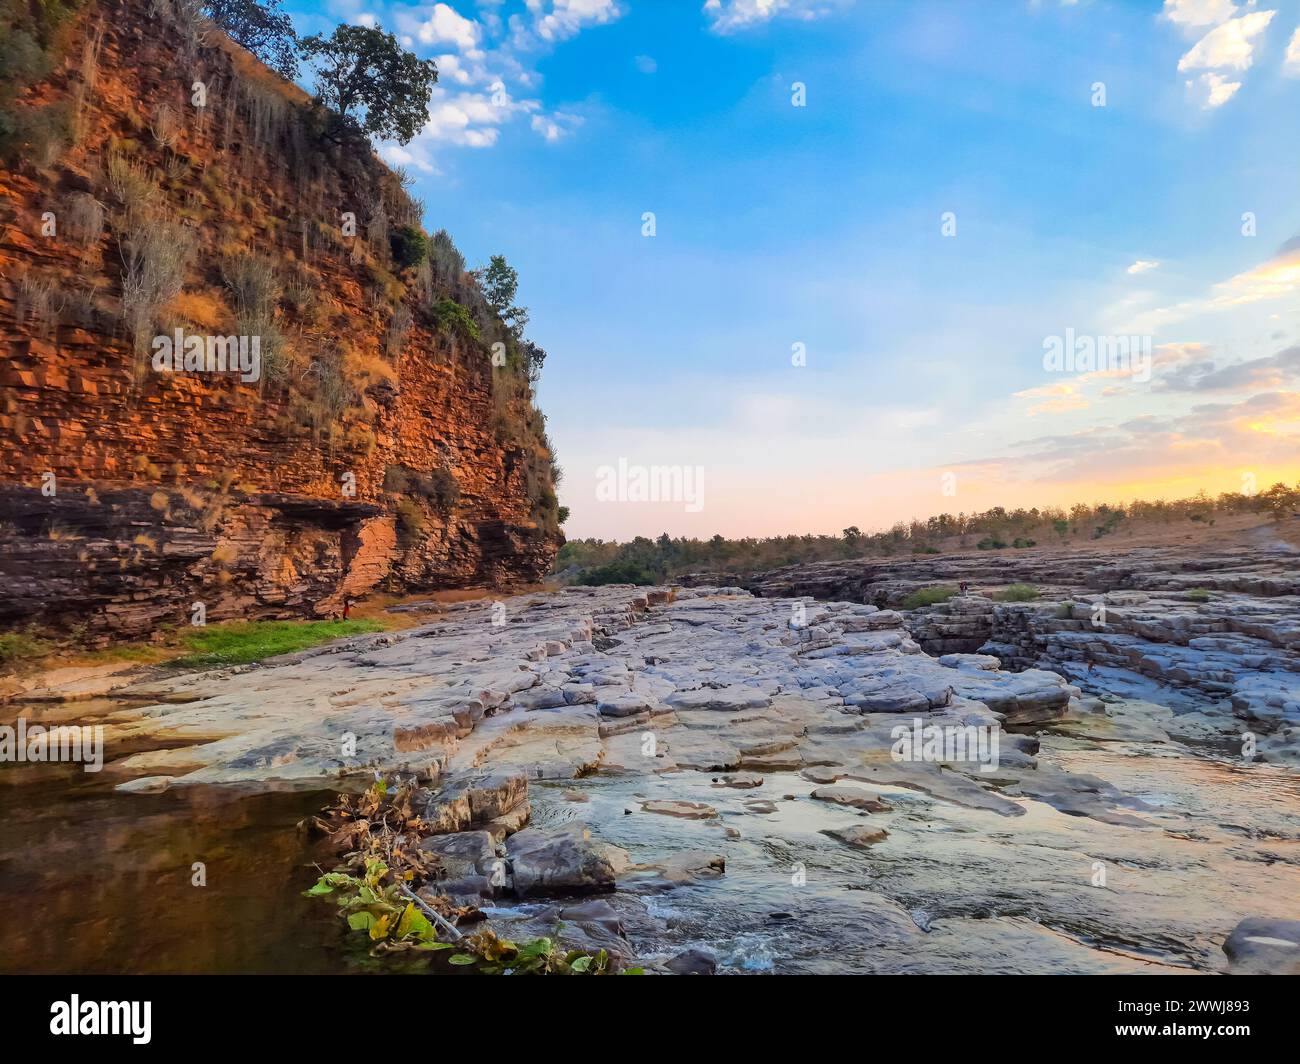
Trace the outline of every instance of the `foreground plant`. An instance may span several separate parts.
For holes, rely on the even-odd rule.
[[[379,779],[361,795],[340,795],[336,803],[309,821],[313,828],[327,834],[333,847],[345,852],[341,867],[323,874],[304,895],[334,901],[351,931],[367,935],[374,954],[452,951],[446,963],[479,974],[533,974],[600,975],[613,973],[613,963],[606,951],[563,950],[549,937],[540,937],[521,944],[499,937],[487,929],[465,936],[457,925],[484,919],[474,906],[456,906],[446,897],[420,887],[434,887],[444,871],[437,857],[419,848],[419,840],[434,833],[417,812],[419,789],[413,781],[393,787]],[[642,969],[632,967],[623,974],[642,974]]]

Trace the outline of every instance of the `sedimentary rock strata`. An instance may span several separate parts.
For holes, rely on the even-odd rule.
[[[1174,729],[1230,737],[1245,728],[1257,733],[1260,757],[1300,761],[1300,552],[1263,527],[1243,533],[1239,546],[1091,548],[924,557],[893,562],[848,562],[794,567],[754,576],[747,585],[760,594],[824,594],[895,606],[922,588],[956,588],[965,581],[971,590],[936,604],[905,611],[905,629],[925,651],[959,667],[1051,671],[1095,692],[1172,704],[1180,711]],[[1030,585],[1039,597],[1027,602],[1000,601],[1003,590],[1013,584]],[[983,700],[1000,709],[996,681]],[[914,690],[908,696],[918,705],[923,694]]]
[[[441,328],[429,308],[448,293],[390,259],[387,232],[420,213],[365,147],[333,147],[313,136],[305,93],[276,77],[212,28],[197,52],[143,0],[87,3],[61,28],[52,73],[20,94],[16,107],[64,106],[76,98],[79,140],[48,167],[31,157],[0,171],[0,576],[0,629],[34,622],[99,644],[187,622],[193,602],[204,603],[208,619],[328,615],[364,591],[493,586],[534,582],[547,572],[559,542],[547,455],[540,439],[499,430],[512,412],[483,345]],[[144,209],[121,198],[127,185],[155,211],[150,224],[174,224],[195,249],[174,303],[156,309],[159,331],[184,323],[191,334],[238,333],[229,281],[234,262],[254,261],[269,269],[265,375],[253,383],[215,372],[155,372],[133,347],[124,315],[124,247],[142,240]],[[295,356],[285,375],[271,379],[273,333]],[[84,84],[80,57],[91,44],[98,48],[93,85]],[[441,502],[410,485],[433,474],[440,476]],[[204,107],[191,104],[189,85],[198,77],[207,88]],[[356,237],[341,236],[342,211],[359,218]],[[78,206],[98,220],[83,233],[72,222]],[[189,78],[175,76],[180,55]]]

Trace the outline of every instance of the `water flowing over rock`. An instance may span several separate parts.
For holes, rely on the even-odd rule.
[[[1138,971],[1156,969],[1225,970],[1232,962],[1221,946],[1244,916],[1287,919],[1299,881],[1286,853],[1295,840],[1296,778],[1190,735],[1170,707],[1089,694],[1054,671],[1006,672],[991,654],[926,655],[907,630],[904,614],[855,603],[759,598],[735,589],[644,590],[605,586],[505,598],[505,625],[487,600],[458,603],[419,628],[349,640],[258,667],[222,670],[126,689],[159,701],[118,715],[110,738],[139,750],[105,764],[116,779],[163,778],[173,792],[201,783],[290,781],[335,786],[392,773],[421,780],[435,837],[426,843],[445,863],[443,892],[480,905],[500,935],[536,928],[566,907],[597,895],[613,907],[573,939],[614,942],[620,926],[651,971],[691,948],[713,954],[720,970]],[[611,717],[600,706],[616,701],[631,711]],[[167,749],[141,750],[164,737]]]

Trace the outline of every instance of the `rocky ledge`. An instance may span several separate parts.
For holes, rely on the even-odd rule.
[[[1002,668],[1048,670],[1094,694],[1147,701],[1179,710],[1172,726],[1186,733],[1240,745],[1245,732],[1258,758],[1300,765],[1300,553],[1275,528],[1263,527],[1244,531],[1241,543],[1112,548],[1100,547],[919,557],[891,562],[852,561],[792,567],[755,575],[745,582],[756,594],[828,596],[899,607],[917,590],[969,586],[967,594],[904,612],[906,630],[930,655],[977,654],[992,656]],[[1007,587],[1019,584],[1032,588],[1037,597],[1030,601],[1004,601]]]
[[[126,688],[117,694],[152,703],[111,717],[109,765],[123,790],[287,780],[325,790],[381,773],[415,779],[445,877],[436,890],[483,907],[492,925],[514,938],[560,929],[564,941],[664,970],[1137,971],[1170,969],[1227,970],[1256,936],[1238,936],[1229,955],[1222,948],[1239,921],[1294,918],[1296,778],[1239,756],[1194,750],[1168,705],[1090,697],[1056,671],[1007,671],[989,654],[925,655],[899,612],[861,603],[761,598],[733,589],[646,590],[613,586],[434,607],[431,623],[399,633],[366,636],[272,662]],[[1249,962],[1280,967],[1273,950]]]

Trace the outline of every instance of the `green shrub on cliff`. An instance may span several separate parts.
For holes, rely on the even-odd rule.
[[[1010,602],[1022,602],[1031,601],[1039,597],[1039,591],[1031,585],[1017,583],[1008,586],[995,596],[1001,601]]]
[[[911,610],[948,601],[958,593],[957,589],[950,586],[940,586],[919,589],[906,597],[901,605],[904,610]]]
[[[427,240],[424,234],[417,226],[407,225],[399,228],[390,234],[389,241],[393,261],[398,267],[404,269],[417,266],[425,260],[427,253]]]
[[[399,494],[415,496],[427,502],[445,517],[449,515],[459,500],[460,493],[458,481],[447,469],[435,468],[426,473],[400,465],[392,465],[386,469],[383,485],[385,490]]]
[[[433,307],[433,315],[438,325],[445,330],[474,341],[480,340],[481,334],[480,327],[468,309],[453,299],[443,299]]]

